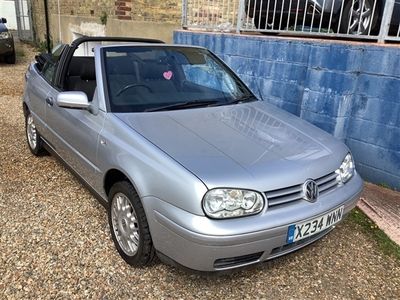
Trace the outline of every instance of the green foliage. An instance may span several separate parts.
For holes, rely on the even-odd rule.
[[[16,51],[16,56],[19,57],[25,57],[25,53],[23,49],[19,48],[17,48]]]
[[[391,189],[391,188],[387,183],[381,182],[383,183],[379,183],[378,185],[384,188]]]
[[[46,37],[44,40],[40,41],[37,43],[37,47],[40,53],[47,52],[47,42]],[[51,37],[50,38],[50,49],[54,48],[53,47],[53,41]]]
[[[103,11],[100,16],[100,21],[102,25],[106,25],[107,24],[107,20],[108,16],[106,12],[104,11]]]
[[[381,250],[386,254],[400,260],[400,246],[394,242],[370,219],[360,210],[357,208],[352,211],[349,216],[349,220],[356,225],[360,226],[363,231],[374,239]]]

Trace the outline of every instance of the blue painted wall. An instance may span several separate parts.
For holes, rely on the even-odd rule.
[[[357,163],[357,167],[364,179],[379,184],[386,184],[396,189],[400,189],[400,48],[384,46],[349,43],[325,42],[265,37],[215,33],[176,31],[174,35],[174,42],[180,44],[200,45],[208,48],[224,60],[247,84],[256,94],[261,95],[263,99],[307,120],[344,141],[351,149]]]

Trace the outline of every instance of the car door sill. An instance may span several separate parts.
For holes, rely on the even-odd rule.
[[[104,208],[107,208],[108,202],[108,201],[103,198],[88,182],[67,163],[57,152],[48,142],[48,141],[43,139],[44,141],[44,148],[50,153],[56,157],[59,162],[64,166],[78,179],[81,184],[85,186],[100,203]]]

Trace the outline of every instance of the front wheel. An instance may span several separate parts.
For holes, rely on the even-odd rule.
[[[258,29],[262,30],[265,29],[269,29],[267,28],[266,27],[266,18],[264,17],[260,17],[260,16],[258,13],[255,17],[254,15],[253,23],[254,21],[254,26]]]
[[[115,245],[119,253],[122,257],[129,265],[139,267],[147,265],[152,262],[153,258],[155,257],[155,253],[145,212],[139,197],[131,184],[126,181],[121,181],[113,185],[110,191],[109,196],[108,217],[111,234]]]
[[[261,34],[268,35],[275,35],[279,34],[276,32],[272,32],[268,31],[269,28],[270,29],[278,30],[279,28],[279,20],[273,20],[275,21],[273,26],[270,26],[267,22],[266,16],[260,16],[258,13],[254,18],[253,22],[255,27],[260,30],[267,30],[267,31],[260,31]]]

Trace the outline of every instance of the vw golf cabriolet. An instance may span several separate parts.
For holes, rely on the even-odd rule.
[[[363,184],[348,148],[330,135],[297,117],[258,99],[235,74],[219,59],[205,48],[165,44],[157,40],[144,39],[83,37],[68,45],[59,45],[51,53],[38,56],[28,69],[23,104],[28,145],[33,155],[40,155],[47,150],[62,160],[107,208],[112,239],[119,253],[129,265],[146,266],[157,255],[164,261],[200,271],[215,271],[231,269],[261,262],[292,252],[317,240],[332,230],[357,203]]]

